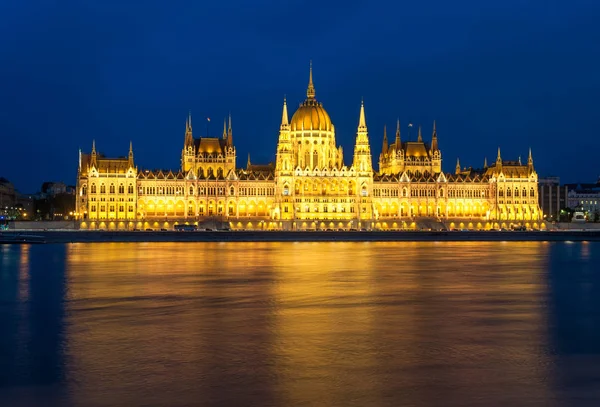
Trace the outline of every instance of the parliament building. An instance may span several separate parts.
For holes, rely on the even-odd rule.
[[[193,224],[208,228],[228,227],[234,230],[364,230],[467,229],[489,229],[508,228],[518,225],[530,228],[543,228],[542,214],[538,204],[538,179],[530,150],[527,162],[502,160],[499,148],[496,160],[480,169],[462,168],[457,161],[454,173],[442,172],[442,158],[435,121],[430,140],[425,142],[419,126],[417,141],[402,140],[399,122],[394,135],[390,139],[384,130],[378,170],[374,170],[364,104],[360,110],[351,165],[344,162],[342,146],[337,146],[335,127],[322,103],[317,101],[311,66],[305,100],[289,119],[287,103],[284,99],[275,162],[262,165],[252,164],[249,157],[246,167],[239,169],[230,116],[224,127],[222,137],[193,137],[191,115],[186,121],[180,170],[157,170],[137,169],[131,142],[128,157],[108,158],[98,153],[94,141],[90,153],[79,153],[77,188],[77,215],[82,229],[128,230],[171,229],[178,224]]]

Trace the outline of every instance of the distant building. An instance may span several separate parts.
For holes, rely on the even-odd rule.
[[[559,219],[560,211],[569,206],[567,202],[568,187],[560,185],[560,177],[544,177],[538,179],[538,183],[539,195],[538,193],[540,207],[545,216],[547,221],[555,221]]]
[[[14,207],[16,200],[16,192],[14,187],[12,183],[5,178],[0,177],[0,209],[5,210]]]
[[[567,187],[569,188],[568,195],[568,207],[575,209],[581,209],[588,214],[590,219],[593,219],[594,213],[600,210],[600,178],[595,184],[568,184]]]

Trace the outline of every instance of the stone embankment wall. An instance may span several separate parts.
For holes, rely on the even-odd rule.
[[[78,223],[74,221],[14,221],[9,223],[9,230],[75,230],[79,229]]]

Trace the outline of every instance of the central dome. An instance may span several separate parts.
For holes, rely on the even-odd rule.
[[[308,99],[301,104],[292,117],[290,125],[292,131],[308,131],[317,130],[332,131],[333,128],[331,120],[328,114],[322,105],[322,104],[313,99]]]
[[[293,115],[290,124],[291,131],[320,131],[333,131],[333,125],[328,114],[321,104],[315,98],[315,90],[312,77],[312,62],[310,68],[309,82],[307,90],[307,98],[300,106]]]

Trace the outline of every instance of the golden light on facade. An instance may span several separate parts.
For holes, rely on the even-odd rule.
[[[246,168],[236,168],[236,154],[230,119],[220,138],[203,137],[197,140],[192,136],[191,116],[186,121],[180,171],[162,171],[138,170],[134,163],[131,145],[128,158],[108,159],[97,155],[94,143],[91,154],[83,154],[79,170],[77,210],[76,215],[90,228],[105,220],[134,221],[141,219],[168,221],[163,227],[191,220],[198,223],[208,217],[216,217],[238,229],[260,227],[299,229],[336,226],[338,221],[355,222],[365,228],[420,228],[426,223],[423,219],[434,219],[441,225],[473,222],[475,228],[490,228],[494,223],[539,223],[541,216],[537,201],[537,176],[530,153],[527,164],[502,160],[499,152],[495,163],[480,170],[462,169],[458,164],[455,173],[444,173],[441,169],[442,154],[439,147],[435,122],[430,142],[423,142],[420,127],[418,141],[402,141],[398,121],[395,138],[388,141],[386,133],[377,171],[373,170],[365,108],[361,103],[352,164],[344,164],[342,147],[336,145],[334,125],[322,104],[317,101],[314,85],[310,82],[306,100],[288,122],[287,106],[284,102],[275,163],[264,165],[252,164],[249,157]]]

